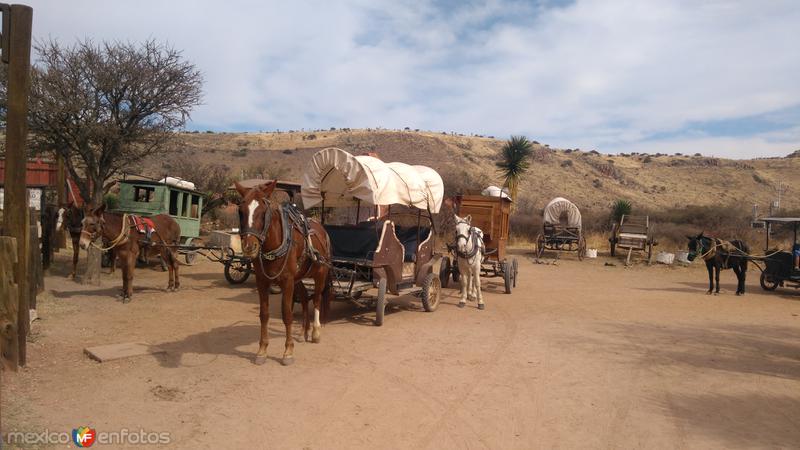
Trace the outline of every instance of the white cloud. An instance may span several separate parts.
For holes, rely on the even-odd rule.
[[[800,105],[800,54],[795,47],[800,40],[800,5],[795,1],[696,1],[666,0],[658,2],[583,0],[564,6],[498,0],[477,4],[436,5],[425,1],[259,2],[116,2],[33,0],[36,37],[51,36],[65,42],[85,36],[97,39],[143,40],[150,37],[171,42],[200,67],[206,77],[205,104],[193,114],[197,126],[216,128],[291,129],[335,126],[400,128],[407,126],[436,130],[472,132],[502,136],[522,133],[557,146],[592,148],[608,151],[657,146],[664,151],[693,151],[682,147],[693,144],[714,146],[720,156],[760,156],[800,147],[796,132],[781,141],[755,134],[744,138],[679,136],[654,142],[647,137],[657,133],[679,132],[686,124],[746,117]]]

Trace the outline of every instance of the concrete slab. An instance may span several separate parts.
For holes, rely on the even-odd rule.
[[[164,349],[142,342],[135,342],[131,343],[125,343],[105,345],[85,348],[84,353],[91,358],[100,362],[104,362],[137,356],[165,353]]]

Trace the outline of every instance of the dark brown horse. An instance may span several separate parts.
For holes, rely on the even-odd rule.
[[[748,256],[749,248],[746,243],[740,240],[727,241],[711,237],[704,236],[702,232],[697,236],[687,236],[689,241],[688,246],[689,253],[688,258],[692,262],[698,255],[705,261],[709,278],[709,289],[706,294],[720,294],[720,270],[729,268],[733,270],[737,278],[737,286],[736,295],[745,295],[746,274],[748,266]]]
[[[150,242],[146,242],[145,235],[136,230],[132,218],[126,214],[111,213],[105,212],[105,204],[87,214],[83,221],[83,228],[80,239],[80,246],[85,249],[99,238],[112,250],[114,255],[121,262],[123,284],[122,291],[123,302],[131,301],[132,293],[132,280],[141,245],[156,247],[160,249],[162,258],[167,264],[169,271],[169,282],[167,290],[176,290],[180,287],[180,283],[178,270],[179,264],[172,247],[178,244],[180,237],[180,228],[176,221],[168,215],[162,214],[149,217],[155,225]]]
[[[69,232],[73,250],[73,260],[72,269],[68,276],[70,278],[74,278],[76,274],[76,270],[79,257],[79,244],[84,216],[84,210],[78,207],[71,201],[67,206],[59,208],[56,219],[56,231],[60,232],[65,229]]]
[[[253,261],[260,302],[260,318],[261,328],[259,348],[255,358],[255,364],[263,364],[267,359],[270,286],[274,283],[280,286],[282,291],[282,316],[286,334],[285,347],[282,364],[288,365],[294,362],[294,344],[291,334],[293,317],[292,304],[296,286],[304,278],[313,278],[315,287],[313,292],[314,314],[312,341],[316,343],[320,342],[320,313],[329,299],[329,278],[330,244],[328,234],[318,222],[309,219],[306,230],[305,221],[290,204],[282,206],[270,201],[269,197],[277,185],[276,180],[248,190],[237,183],[236,188],[242,197],[239,210],[243,255]],[[309,324],[306,302],[303,297],[304,319],[304,336],[307,341]]]

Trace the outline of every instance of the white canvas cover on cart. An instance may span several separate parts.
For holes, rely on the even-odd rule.
[[[435,170],[424,166],[413,166],[398,162],[386,163],[375,157],[363,155],[354,156],[343,150],[331,147],[319,151],[312,158],[303,177],[301,191],[304,207],[308,208],[322,204],[324,198],[325,207],[355,206],[359,201],[369,205],[385,205],[400,204],[438,213],[442,204],[444,192],[442,179]]]
[[[550,201],[545,208],[543,217],[545,224],[558,225],[564,225],[568,227],[581,228],[582,224],[581,214],[577,206],[565,198],[557,197]],[[566,223],[561,222],[562,217],[566,217]]]

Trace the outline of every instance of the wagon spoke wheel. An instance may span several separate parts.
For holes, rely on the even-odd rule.
[[[585,255],[587,245],[584,237],[581,235],[579,239],[578,246],[578,258],[581,262],[582,261]]]
[[[431,273],[427,275],[424,281],[422,291],[421,300],[425,311],[432,312],[436,310],[439,304],[441,293],[441,282],[436,274]]]
[[[543,235],[539,234],[537,237],[535,250],[537,258],[541,258],[543,254],[545,245],[545,239]]]
[[[780,283],[772,276],[766,273],[767,272],[762,272],[760,278],[760,284],[762,288],[767,291],[772,291],[776,290]]]
[[[227,281],[231,284],[240,284],[245,282],[249,277],[251,270],[251,262],[248,260],[233,259],[235,260],[228,260],[225,264],[224,271],[224,275]]]
[[[198,252],[189,250],[188,252],[187,250],[184,256],[186,265],[193,265],[196,263],[197,257],[197,253]],[[190,237],[185,239],[184,245],[186,246],[190,246],[193,239],[193,238]]]
[[[378,293],[376,301],[376,317],[374,322],[376,326],[382,326],[384,319],[386,303],[386,292],[387,282],[385,278],[380,278],[378,286]]]
[[[501,263],[501,268],[503,276],[504,281],[505,293],[510,294],[512,290],[513,281],[512,279],[513,273],[513,269],[510,264],[505,261]]]
[[[439,276],[441,285],[443,288],[447,288],[449,284],[451,269],[451,263],[449,257],[444,256],[442,259],[440,266]]]
[[[512,287],[516,288],[518,271],[518,262],[516,258],[514,258],[513,257],[511,267],[512,265]]]

